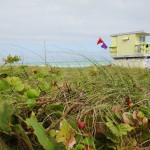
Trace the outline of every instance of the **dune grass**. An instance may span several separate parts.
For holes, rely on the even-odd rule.
[[[6,66],[0,68],[0,142],[1,144],[0,149],[47,149],[48,144],[53,149],[73,149],[80,150],[84,149],[88,150],[97,149],[122,149],[126,150],[150,148],[150,125],[149,121],[150,117],[150,76],[149,78],[150,70],[148,69],[132,69],[108,66],[109,67],[99,66],[92,66],[94,67],[76,68],[57,68],[48,66],[42,67],[17,66],[19,67]],[[67,137],[64,132],[62,137],[62,131],[66,131],[70,135],[68,140],[64,140],[64,136]],[[52,142],[42,143],[42,137]],[[61,123],[63,127],[59,127]],[[71,148],[70,144],[74,145]]]

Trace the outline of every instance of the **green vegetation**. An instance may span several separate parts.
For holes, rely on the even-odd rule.
[[[36,67],[22,66],[14,67],[10,65],[8,66],[1,66],[0,71],[0,149],[5,150],[43,150],[41,149],[50,150],[93,150],[97,149],[107,150],[111,149],[124,150],[128,150],[141,149],[145,148],[150,149],[150,85],[150,70],[138,69],[130,69],[115,67],[106,67],[98,66],[83,68],[56,68],[48,66],[42,67]],[[9,55],[10,63],[5,58],[5,63],[11,64],[12,60]]]

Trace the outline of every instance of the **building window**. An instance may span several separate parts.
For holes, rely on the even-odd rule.
[[[141,42],[145,42],[145,36],[141,36],[140,38],[139,36],[139,41]]]
[[[129,40],[129,37],[123,37],[123,41],[125,41]]]

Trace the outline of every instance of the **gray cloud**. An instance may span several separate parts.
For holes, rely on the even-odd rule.
[[[4,40],[8,40],[12,39],[17,40],[51,40],[55,41],[60,40],[66,40],[70,41],[74,40],[76,41],[85,40],[89,40],[93,38],[97,38],[98,35],[108,36],[113,33],[117,33],[129,31],[144,30],[150,33],[150,27],[149,29],[150,22],[149,18],[150,10],[149,8],[150,4],[150,0],[86,0],[37,0],[0,0],[0,38]]]

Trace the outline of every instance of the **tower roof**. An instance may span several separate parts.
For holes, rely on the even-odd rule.
[[[150,36],[150,33],[147,33],[142,30],[140,31],[136,31],[123,33],[113,34],[110,36],[113,37],[124,35],[135,34],[141,34],[146,36]]]

